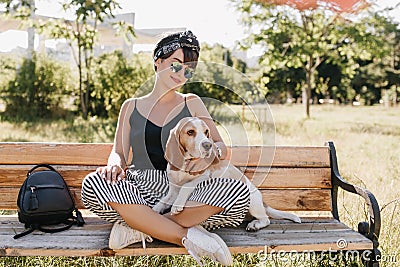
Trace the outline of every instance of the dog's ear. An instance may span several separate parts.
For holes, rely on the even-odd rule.
[[[188,120],[182,120],[172,129],[171,129],[169,137],[166,144],[165,153],[164,157],[171,165],[181,170],[184,169],[184,149],[180,141],[180,133],[183,126],[187,121]]]

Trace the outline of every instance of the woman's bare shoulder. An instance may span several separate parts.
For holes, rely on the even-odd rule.
[[[141,96],[139,97],[135,97],[129,98],[124,101],[123,105],[130,106],[135,105],[137,101],[142,101],[148,98],[147,96]]]
[[[199,96],[193,93],[186,93],[184,94],[180,94],[187,100],[201,100]]]
[[[137,98],[130,98],[126,99],[123,103],[121,107],[121,112],[125,113],[130,112],[133,110],[136,104]]]
[[[197,95],[195,94],[189,93],[183,95],[185,96],[187,105],[190,111],[193,116],[204,116],[209,117],[209,114],[206,107],[205,107],[204,103],[201,98]]]

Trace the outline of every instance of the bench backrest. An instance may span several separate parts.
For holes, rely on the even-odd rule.
[[[310,147],[290,146],[235,146],[231,148],[231,162],[245,172],[245,173],[262,192],[264,200],[271,206],[280,210],[297,211],[332,211],[332,205],[331,194],[332,190],[329,146]],[[24,143],[0,143],[0,209],[17,209],[16,202],[19,189],[26,177],[27,171],[36,164],[43,163],[51,164],[63,175],[75,198],[78,208],[84,208],[80,198],[81,183],[86,174],[107,163],[108,156],[113,144],[38,143]]]

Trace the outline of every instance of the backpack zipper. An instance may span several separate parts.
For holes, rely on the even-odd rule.
[[[29,206],[28,210],[34,210],[38,209],[38,201],[37,196],[35,191],[39,189],[53,188],[58,189],[64,189],[64,187],[63,186],[55,185],[48,184],[47,186],[46,184],[44,185],[29,186],[31,193],[29,201]]]
[[[51,188],[60,189],[64,189],[64,186],[58,185],[47,184],[47,185],[46,184],[42,185],[38,185],[32,186],[29,187],[33,194],[34,190],[41,189]]]

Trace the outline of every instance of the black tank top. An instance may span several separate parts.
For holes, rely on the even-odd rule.
[[[165,146],[171,129],[175,127],[180,120],[185,117],[192,117],[187,105],[185,97],[185,104],[182,110],[175,117],[162,127],[156,125],[141,114],[139,112],[136,107],[136,99],[134,109],[130,117],[129,121],[131,129],[130,132],[130,143],[133,155],[131,164],[136,169],[151,169],[166,170],[167,162],[164,157]]]

